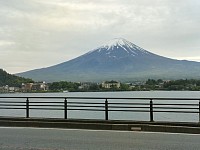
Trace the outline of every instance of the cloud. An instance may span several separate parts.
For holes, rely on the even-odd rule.
[[[175,58],[186,57],[190,58],[200,54],[199,48],[200,38],[200,32],[199,28],[200,24],[200,0],[153,0],[149,1],[145,0],[100,0],[72,0],[74,1],[58,0],[7,0],[5,1],[0,1],[0,52],[7,51],[6,57],[16,61],[20,64],[27,64],[26,66],[22,65],[17,72],[28,70],[32,68],[39,68],[44,66],[53,65],[53,63],[65,61],[85,53],[99,46],[109,40],[118,37],[123,37],[148,50],[161,55]],[[9,71],[15,73],[18,67],[13,67],[15,63],[6,64],[3,60],[0,60],[3,67]],[[35,57],[36,61],[27,61],[28,59],[32,60],[32,57]],[[8,68],[16,68],[13,70]],[[45,57],[50,58],[45,60]]]
[[[11,41],[0,40],[0,47],[3,46],[7,46],[14,45],[16,43]]]

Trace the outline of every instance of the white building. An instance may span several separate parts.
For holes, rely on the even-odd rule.
[[[114,80],[110,81],[105,81],[102,83],[102,87],[105,88],[109,89],[112,88],[120,88],[120,84],[121,86],[120,82],[116,81],[112,81]]]

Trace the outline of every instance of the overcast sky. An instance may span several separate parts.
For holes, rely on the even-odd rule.
[[[0,67],[10,73],[16,73],[53,65],[72,59],[98,47],[110,40],[114,38],[122,37],[151,52],[164,56],[172,58],[192,60],[200,61],[200,0],[70,0],[0,0]]]

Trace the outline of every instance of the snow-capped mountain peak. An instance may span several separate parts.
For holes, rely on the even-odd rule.
[[[97,48],[97,49],[94,50],[89,52],[89,53],[96,52],[100,53],[104,53],[108,56],[109,54],[109,57],[116,57],[120,58],[124,56],[121,55],[127,56],[127,55],[135,57],[135,56],[140,55],[147,55],[151,54],[151,53],[136,45],[123,38],[116,38],[114,39],[113,39],[109,41],[102,46]]]
[[[104,47],[108,49],[110,49],[116,46],[123,46],[130,45],[130,42],[122,38],[117,38],[113,39],[108,42],[101,47]]]
[[[172,59],[157,55],[147,51],[122,38],[112,40],[100,47],[96,49],[78,57],[68,61],[50,67],[33,70],[21,73],[16,75],[28,78],[31,78],[36,81],[43,81],[45,80],[49,82],[67,80],[65,81],[87,82],[113,80],[129,81],[132,80],[142,80],[150,78],[163,78],[167,79],[182,78],[199,78],[200,70],[200,63],[198,62],[183,61],[177,60]]]

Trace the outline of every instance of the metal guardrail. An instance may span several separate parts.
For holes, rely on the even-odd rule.
[[[109,120],[109,112],[115,112],[119,111],[124,112],[145,112],[149,113],[149,119],[152,123],[154,120],[154,112],[175,113],[181,113],[185,114],[188,113],[194,114],[198,114],[200,123],[200,100],[195,98],[138,98],[128,98],[98,97],[0,97],[0,109],[15,109],[26,110],[25,118],[30,118],[30,110],[56,110],[63,111],[64,119],[68,119],[68,111],[101,111],[105,112],[105,120]],[[40,100],[44,99],[53,100],[55,101],[43,101]],[[136,102],[136,100],[142,100],[145,102]],[[175,101],[182,102],[180,103],[172,103]],[[99,100],[99,102],[93,102],[93,100]],[[194,103],[188,103],[188,101],[194,101]],[[162,100],[167,100],[167,102],[163,103]],[[34,101],[34,99],[38,99],[41,101]],[[159,99],[159,103],[154,103],[154,101],[158,101]],[[120,102],[116,102],[116,100],[120,100]],[[20,100],[22,101],[16,101],[16,99]],[[63,101],[56,101],[58,99]],[[128,100],[128,102],[125,101]]]

